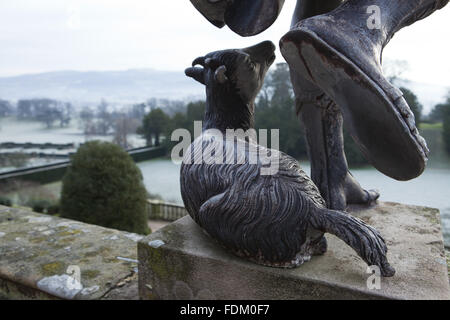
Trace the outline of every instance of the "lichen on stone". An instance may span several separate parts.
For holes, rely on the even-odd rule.
[[[70,236],[79,234],[83,231],[75,229],[74,230],[70,230],[64,231],[59,232],[57,235],[62,237],[66,236]]]
[[[31,238],[29,241],[32,243],[37,244],[42,242],[48,239],[46,238],[48,237],[38,237],[36,238]]]
[[[97,277],[100,273],[100,271],[98,270],[92,269],[88,269],[90,270],[83,270],[81,271],[81,275],[82,279],[86,278],[87,279],[93,279]]]
[[[54,262],[41,265],[41,268],[42,273],[46,276],[49,276],[56,275],[64,273],[65,270],[64,269],[65,265],[61,262],[59,261]]]
[[[448,271],[449,278],[450,276],[450,252],[449,250],[445,250],[446,255],[446,259]],[[450,279],[449,280],[450,282]]]

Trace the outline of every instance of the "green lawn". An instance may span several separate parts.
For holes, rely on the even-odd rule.
[[[427,143],[430,150],[429,161],[429,166],[438,167],[447,167],[450,162],[450,155],[445,151],[443,135],[443,127],[442,123],[435,123],[431,124],[427,123],[421,123],[419,131],[421,135],[425,138]]]
[[[442,130],[443,128],[443,124],[441,123],[420,123],[419,128],[421,130],[425,129],[438,130]]]

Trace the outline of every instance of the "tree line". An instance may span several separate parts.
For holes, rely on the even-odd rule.
[[[185,107],[185,103],[181,101],[176,101],[165,99],[158,99],[152,98],[143,103],[139,103],[131,105],[117,105],[109,103],[104,99],[98,104],[90,105],[86,104],[75,108],[71,103],[45,98],[37,99],[21,99],[16,102],[0,99],[0,118],[13,117],[20,121],[34,121],[43,123],[47,129],[51,129],[56,125],[60,127],[67,127],[73,120],[77,120],[78,127],[89,141],[92,136],[114,136],[112,141],[126,149],[133,147],[129,141],[128,136],[137,132],[145,116],[149,111],[163,107],[165,111],[171,114],[175,113]],[[150,145],[155,142],[147,140]],[[155,144],[159,144],[158,140]]]
[[[440,124],[442,125],[442,135],[446,151],[450,156],[450,89],[447,96],[443,102],[436,105],[432,110],[429,115],[427,120],[429,123]]]
[[[16,113],[18,119],[25,120],[33,120],[43,122],[50,129],[56,121],[60,127],[65,127],[70,123],[73,107],[71,103],[67,102],[63,102],[51,99],[29,99],[27,100],[20,100],[17,102]]]
[[[280,150],[298,159],[307,159],[307,150],[304,131],[297,117],[295,107],[295,99],[290,79],[289,69],[287,63],[278,63],[275,68],[269,71],[262,89],[257,99],[255,110],[255,129],[279,129],[279,144]],[[184,128],[190,131],[193,137],[193,122],[202,120],[205,108],[205,101],[199,101],[179,106],[176,112],[166,112],[167,108],[154,108],[144,116],[142,123],[137,132],[144,137],[149,145],[164,145],[170,150],[177,142],[170,141],[171,132],[178,128]],[[442,132],[447,150],[450,155],[450,92],[445,102],[436,105],[429,115],[423,115],[423,107],[414,92],[407,88],[401,87],[403,95],[415,117],[416,124],[419,129],[422,123],[442,123]],[[353,167],[368,165],[368,163],[353,140],[344,128],[345,152],[349,165]]]
[[[44,123],[49,128],[53,126],[56,121],[60,127],[67,126],[70,122],[73,109],[72,103],[64,102],[51,99],[27,99],[19,100],[16,105],[15,105],[9,101],[0,99],[0,117],[6,117],[16,115],[18,119],[23,120],[39,121]]]

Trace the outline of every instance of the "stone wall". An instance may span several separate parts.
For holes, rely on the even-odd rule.
[[[382,202],[370,208],[354,206],[348,211],[378,229],[385,239],[389,248],[388,257],[391,264],[396,270],[395,277],[379,279],[379,287],[368,286],[369,277],[373,275],[359,256],[341,240],[327,233],[328,249],[324,255],[312,257],[310,261],[294,269],[284,269],[261,266],[236,257],[225,250],[201,230],[189,216],[181,219],[155,232],[138,242],[139,278],[139,290],[141,299],[281,299],[450,299],[447,258],[444,249],[439,210],[425,207]]]
[[[450,297],[447,274],[450,270],[450,253],[444,255],[439,210],[391,203],[381,203],[376,207],[365,210],[353,210],[353,214],[376,226],[388,241],[391,262],[397,270],[397,274],[392,278],[382,280],[382,290],[370,291],[365,287],[367,278],[366,267],[359,257],[341,241],[329,235],[329,251],[323,256],[314,258],[303,266],[292,270],[276,269],[256,265],[230,255],[205,235],[189,217],[185,217],[146,237],[135,234],[36,213],[26,210],[0,206],[0,299],[166,299],[170,298],[197,299],[252,299],[322,299],[326,298],[371,299],[385,298],[404,299],[446,299]]]

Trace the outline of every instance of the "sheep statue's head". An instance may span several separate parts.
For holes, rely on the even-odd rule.
[[[207,91],[220,92],[236,93],[244,103],[251,103],[256,97],[263,84],[265,76],[269,68],[275,59],[275,47],[273,43],[269,41],[265,41],[254,46],[242,49],[232,49],[213,52],[201,57],[196,58],[193,62],[192,67],[186,69],[186,75],[193,78],[207,87]]]

